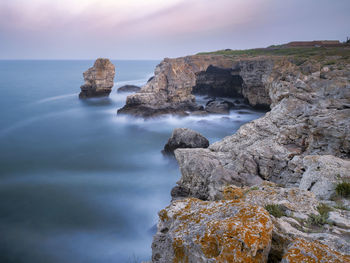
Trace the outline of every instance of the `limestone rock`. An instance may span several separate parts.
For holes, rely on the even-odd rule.
[[[335,263],[350,263],[350,256],[343,255],[331,249],[327,246],[323,244],[316,242],[309,242],[305,240],[301,239],[297,239],[293,244],[291,244],[288,250],[284,256],[281,262],[284,263],[308,262],[322,263],[326,263],[330,262]]]
[[[210,93],[228,95],[232,96],[235,95],[243,96],[253,106],[262,106],[266,108],[270,105],[271,101],[267,87],[271,73],[274,64],[274,60],[267,58],[248,58],[237,60],[224,56],[197,55],[173,59],[165,59],[155,68],[155,76],[143,87],[139,93],[128,96],[125,106],[117,112],[120,114],[130,114],[143,117],[149,117],[164,114],[172,113],[176,114],[180,111],[193,111],[200,110],[200,106],[195,103],[195,98],[192,93],[199,90]]]
[[[334,209],[329,213],[328,224],[313,230],[310,227],[308,220],[310,215],[319,215],[318,208],[321,204],[312,192],[295,188],[286,188],[280,187],[273,183],[269,182],[264,182],[258,186],[246,187],[226,186],[223,191],[224,200],[233,200],[253,205],[257,205],[264,207],[267,205],[278,205],[283,211],[284,215],[278,218],[271,215],[273,226],[272,244],[269,258],[279,262],[284,252],[287,248],[295,239],[302,238],[311,241],[317,241],[341,253],[350,254],[350,243],[347,237],[350,232],[348,227],[350,212]]]
[[[126,92],[124,93],[137,92],[141,90],[142,89],[138,86],[132,85],[125,85],[123,86],[119,88],[118,88],[117,92],[119,93],[123,93]]]
[[[298,186],[305,172],[312,163],[303,161],[305,156],[312,155],[330,155],[344,160],[350,156],[350,107],[350,86],[347,71],[350,67],[343,70],[336,70],[329,72],[330,78],[325,80],[316,75],[302,75],[300,69],[286,60],[276,61],[272,72],[266,81],[272,103],[272,109],[261,118],[241,126],[237,132],[211,145],[205,154],[209,154],[211,160],[215,160],[226,173],[234,174],[240,177],[255,176],[286,186]],[[193,161],[203,158],[203,151],[189,150],[187,151],[178,151],[176,156],[183,176],[187,178],[189,174],[193,174]],[[198,168],[196,177],[208,178],[208,170]],[[344,166],[345,172],[349,173],[349,169]],[[179,182],[190,182],[186,179]],[[207,197],[210,193],[202,194]],[[192,188],[187,185],[183,188]],[[211,183],[207,181],[203,184]]]
[[[175,156],[179,164],[182,176],[177,185],[172,191],[172,197],[174,198],[192,196],[204,200],[215,200],[222,199],[223,195],[223,188],[228,184],[234,184],[238,186],[249,185],[255,185],[261,183],[262,179],[258,176],[249,173],[243,174],[239,174],[232,170],[225,168],[224,164],[221,160],[227,159],[224,152],[218,155],[207,149],[177,149],[175,152]]]
[[[81,91],[78,98],[99,97],[108,96],[110,93],[114,84],[115,66],[111,63],[109,59],[100,58],[95,61],[94,66],[89,69],[83,73],[85,84],[81,86]]]
[[[176,128],[173,132],[167,143],[164,148],[163,152],[167,154],[173,154],[175,149],[182,148],[206,148],[209,146],[209,142],[204,136],[197,132],[190,129],[184,128]]]
[[[300,183],[299,188],[302,189],[309,190],[315,194],[319,198],[323,200],[328,200],[335,195],[335,189],[337,184],[342,182],[345,179],[350,179],[350,161],[345,160],[329,155],[313,155],[311,156],[305,156],[303,160],[303,166],[306,170],[303,174]]]
[[[192,198],[173,202],[168,207],[159,212],[159,220],[157,233],[154,237],[152,247],[152,262],[166,263],[171,262],[266,262],[270,248],[272,231],[272,223],[268,213],[263,208],[233,201],[225,201],[207,202]]]

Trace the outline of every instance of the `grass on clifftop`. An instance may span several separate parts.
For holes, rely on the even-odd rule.
[[[242,56],[251,57],[262,56],[266,55],[283,56],[289,56],[302,58],[306,59],[313,58],[320,61],[324,61],[328,57],[336,56],[343,60],[350,61],[350,46],[346,47],[296,47],[276,46],[272,46],[267,48],[262,48],[242,50],[231,50],[229,49],[212,52],[204,52],[196,54],[198,55],[222,55],[232,57]],[[332,64],[332,61],[329,62]]]

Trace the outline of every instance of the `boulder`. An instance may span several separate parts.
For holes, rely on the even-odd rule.
[[[170,154],[174,154],[174,151],[179,148],[206,148],[209,146],[209,142],[204,136],[197,132],[190,129],[184,128],[176,128],[173,132],[167,143],[164,148],[163,153]]]
[[[227,169],[221,161],[229,157],[224,156],[223,152],[221,156],[216,154],[207,149],[177,149],[175,152],[175,156],[179,164],[182,175],[181,179],[177,182],[177,186],[174,187],[171,193],[173,198],[192,196],[204,200],[217,200],[223,198],[223,188],[230,183],[238,186],[250,185],[249,186],[260,184],[263,180],[259,176],[248,173],[243,173],[239,174],[231,169]],[[247,162],[247,166],[252,165]]]
[[[152,248],[152,262],[166,263],[171,262],[266,262],[270,250],[272,231],[273,226],[269,215],[264,208],[243,203],[238,203],[232,200],[211,202],[207,201],[203,201],[193,198],[189,198],[184,200],[172,202],[169,206],[159,212],[159,217],[158,230],[153,239]]]
[[[132,85],[125,85],[117,89],[117,92],[120,93],[126,93],[137,92],[141,90],[142,89],[138,86]]]
[[[111,63],[109,59],[100,58],[95,61],[94,66],[89,69],[83,73],[85,84],[81,86],[81,91],[78,98],[100,97],[109,96],[110,93],[114,84],[115,70],[115,66]]]
[[[234,105],[232,102],[226,101],[222,101],[212,100],[214,101],[210,101],[206,104],[205,111],[209,112],[207,113],[222,114],[229,114],[229,112],[233,107],[234,109]]]

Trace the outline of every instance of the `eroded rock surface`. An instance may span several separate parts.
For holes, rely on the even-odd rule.
[[[329,155],[312,155],[310,156],[305,156],[303,160],[303,164],[306,170],[303,174],[299,187],[302,189],[308,190],[314,193],[319,199],[328,200],[336,194],[335,191],[336,185],[350,179],[350,161],[339,158]]]
[[[167,143],[164,148],[163,153],[168,154],[174,154],[174,150],[178,149],[179,148],[206,148],[209,146],[209,142],[204,136],[197,132],[193,130],[185,128],[176,128],[173,132]]]
[[[309,218],[315,216],[320,217],[319,208],[323,205],[312,192],[295,188],[284,188],[270,182],[265,182],[260,185],[253,187],[246,187],[226,186],[223,191],[223,198],[226,200],[234,200],[263,207],[270,205],[277,205],[283,214],[279,217],[271,215],[273,226],[272,245],[269,258],[279,262],[288,246],[298,238],[302,238],[311,241],[317,241],[341,253],[350,254],[349,224],[345,223],[349,220],[350,212],[332,207],[329,207],[330,211],[328,216],[323,215],[326,220],[325,225],[313,225]]]
[[[188,175],[193,174],[195,163],[200,163],[203,158],[208,158],[228,174],[235,174],[242,178],[249,176],[257,176],[263,179],[275,182],[285,186],[298,186],[304,173],[308,170],[311,163],[304,161],[304,157],[312,155],[330,155],[342,159],[347,159],[350,155],[350,108],[346,105],[350,105],[350,79],[349,75],[350,65],[345,69],[340,70],[336,69],[327,73],[328,79],[320,79],[320,71],[309,75],[303,75],[298,67],[287,60],[284,60],[274,67],[268,81],[268,88],[273,108],[263,117],[242,126],[237,133],[211,145],[206,151],[191,150],[185,151],[181,150],[177,151],[176,156],[182,173],[182,177],[177,186],[181,188],[195,188],[195,185],[188,185]],[[197,169],[195,176],[201,178],[209,178],[213,176],[213,169]],[[345,167],[338,168],[349,173],[348,165],[344,162],[337,162]],[[216,187],[210,185],[213,181],[209,180],[206,184],[207,191]],[[208,192],[200,195],[204,197],[216,195]],[[230,183],[235,184],[235,175]]]
[[[207,202],[193,198],[189,198],[184,200],[172,202],[168,207],[159,212],[159,216],[158,231],[154,238],[152,246],[152,262],[161,262],[163,263],[174,262],[266,262],[270,250],[272,231],[272,223],[269,215],[264,208],[243,203],[239,203],[232,200],[225,201]]]
[[[99,97],[108,96],[110,93],[114,84],[115,70],[115,66],[111,63],[109,59],[100,58],[95,61],[94,66],[89,69],[83,73],[85,84],[81,86],[81,91],[79,95],[80,98]]]
[[[231,96],[240,95],[247,99],[248,103],[253,106],[258,106],[269,107],[271,102],[268,91],[266,88],[275,62],[270,58],[248,58],[235,60],[229,57],[219,56],[197,55],[173,59],[164,59],[156,68],[154,77],[143,87],[139,93],[128,96],[126,104],[118,113],[147,117],[170,113],[175,114],[182,114],[186,111],[197,111],[201,107],[195,103],[195,97],[191,92],[215,94],[221,94],[225,96]],[[220,77],[214,78],[218,73]]]

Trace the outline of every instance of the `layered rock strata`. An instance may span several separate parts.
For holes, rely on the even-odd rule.
[[[83,73],[85,84],[80,87],[81,91],[78,98],[102,97],[109,96],[110,93],[114,84],[115,70],[115,66],[111,63],[109,59],[98,58],[95,62],[93,67],[89,68],[88,70]]]

